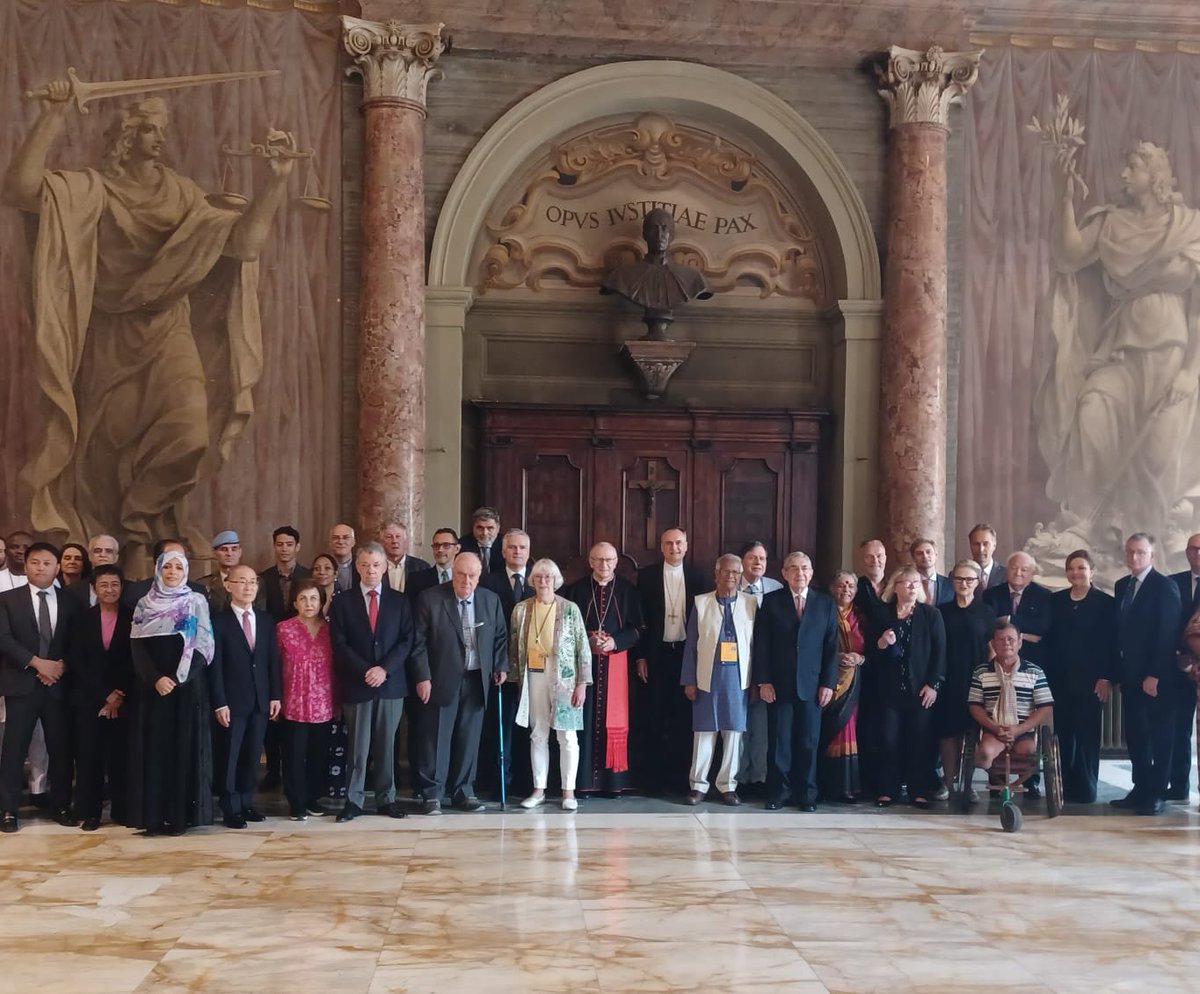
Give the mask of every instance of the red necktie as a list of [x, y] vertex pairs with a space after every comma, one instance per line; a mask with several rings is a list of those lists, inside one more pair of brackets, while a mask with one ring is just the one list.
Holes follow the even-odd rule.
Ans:
[[249, 611], [242, 611], [242, 628], [248, 645], [252, 652], [255, 646], [255, 641]]
[[368, 609], [368, 617], [370, 626], [373, 633], [375, 633], [378, 615], [378, 590], [372, 589], [368, 591], [369, 602]]

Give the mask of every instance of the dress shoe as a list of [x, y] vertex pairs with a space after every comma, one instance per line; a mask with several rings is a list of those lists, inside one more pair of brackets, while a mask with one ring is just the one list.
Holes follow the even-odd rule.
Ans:
[[1040, 788], [1037, 784], [1026, 783], [1025, 786], [1025, 793], [1027, 797], [1036, 799], [1042, 796]]
[[81, 825], [82, 830], [86, 832], [92, 832], [98, 830], [101, 823], [99, 818], [89, 818], [84, 820]]
[[253, 808], [246, 808], [241, 813], [246, 822], [255, 823], [266, 821], [266, 816], [260, 812]]
[[401, 819], [407, 817], [407, 812], [396, 802], [392, 802], [383, 805], [379, 808], [378, 813], [394, 819]]
[[308, 818], [307, 812], [302, 811], [297, 812], [292, 812], [290, 816], [290, 820], [296, 822], [307, 822]]
[[741, 801], [736, 791], [728, 791], [721, 794], [721, 799], [724, 804], [728, 806], [739, 806]]
[[912, 805], [919, 809], [926, 810], [931, 808], [931, 803], [927, 798], [921, 797], [917, 797], [912, 800]]
[[1136, 808], [1141, 804], [1136, 790], [1130, 792], [1122, 798], [1113, 799], [1109, 802], [1110, 806], [1117, 808], [1130, 809]]
[[363, 814], [363, 810], [357, 805], [347, 801], [342, 810], [336, 817], [336, 822], [339, 823], [349, 822]]
[[765, 802], [765, 809], [770, 811], [781, 810], [784, 806], [782, 799], [770, 799]]
[[524, 809], [534, 809], [544, 804], [546, 799], [544, 793], [540, 795], [530, 795], [520, 802], [520, 807]]
[[65, 827], [75, 827], [79, 825], [79, 821], [68, 808], [63, 808], [55, 811], [52, 816], [52, 820], [58, 824]]
[[696, 806], [705, 801], [706, 793], [695, 789], [689, 791], [685, 797], [685, 803], [690, 806]]
[[887, 808], [893, 805], [894, 799], [889, 796], [881, 796], [876, 799], [875, 804], [876, 808]]
[[1136, 813], [1141, 816], [1156, 816], [1165, 813], [1166, 809], [1166, 803], [1160, 798], [1148, 803], [1139, 805], [1136, 809]]
[[817, 806], [815, 803], [807, 802], [797, 805], [798, 810], [805, 813], [812, 813], [817, 810]]
[[245, 829], [247, 826], [247, 820], [242, 814], [237, 814], [225, 815], [222, 821], [227, 828], [236, 830]]
[[169, 823], [164, 825], [161, 834], [171, 837], [181, 837], [186, 833], [187, 825], [174, 825]]
[[307, 805], [306, 804], [305, 813], [311, 816], [322, 817], [328, 814], [325, 808], [316, 802], [312, 802]]
[[16, 815], [11, 812], [4, 812], [0, 817], [0, 832], [7, 833], [14, 833], [18, 831], [18, 821]]
[[430, 799], [422, 802], [421, 807], [421, 814], [431, 816], [437, 816], [442, 814], [442, 808], [440, 800]]
[[485, 809], [485, 804], [476, 797], [472, 795], [463, 795], [453, 802], [453, 807], [457, 810], [465, 812], [478, 812]]
[[578, 802], [576, 798], [572, 797], [570, 798], [562, 798], [562, 808], [564, 811], [573, 812], [578, 810]]

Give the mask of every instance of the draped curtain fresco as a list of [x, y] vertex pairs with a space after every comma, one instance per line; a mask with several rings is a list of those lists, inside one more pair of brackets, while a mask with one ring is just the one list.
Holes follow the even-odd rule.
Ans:
[[[1061, 201], [1054, 190], [1054, 153], [1027, 127], [1035, 115], [1042, 124], [1055, 118], [1055, 95], [1066, 94], [1070, 115], [1084, 125], [1076, 168], [1090, 190], [1074, 200], [1081, 225], [1092, 207], [1121, 203], [1127, 154], [1138, 142], [1149, 141], [1167, 149], [1184, 205], [1200, 202], [1200, 57], [1173, 53], [1005, 49], [986, 50], [977, 82], [965, 106], [967, 177], [963, 222], [963, 313], [958, 435], [957, 517], [961, 541], [973, 521], [990, 520], [1000, 532], [1000, 552], [1029, 545], [1047, 570], [1081, 543], [1117, 558], [1116, 531], [1136, 527], [1157, 527], [1175, 556], [1195, 521], [1180, 500], [1198, 488], [1191, 401], [1166, 409], [1161, 385], [1142, 383], [1144, 409], [1112, 434], [1122, 452], [1108, 451], [1094, 501], [1077, 484], [1097, 471], [1094, 458], [1086, 467], [1067, 431], [1060, 458], [1045, 454], [1050, 429], [1045, 380], [1064, 353], [1055, 333], [1073, 320], [1085, 343], [1077, 363], [1108, 355], [1104, 337], [1115, 328], [1088, 304], [1121, 294], [1084, 273], [1065, 283], [1055, 267], [1052, 238]], [[1193, 338], [1197, 332], [1194, 287], [1196, 245], [1186, 230], [1195, 218], [1182, 208], [1175, 214], [1181, 234], [1160, 228], [1145, 234], [1153, 246], [1140, 248], [1131, 268], [1145, 270], [1158, 246], [1175, 238], [1173, 292]], [[1136, 499], [1131, 489], [1145, 459], [1171, 425], [1180, 445], [1158, 465], [1165, 504], [1174, 508], [1167, 524], [1155, 512], [1155, 494]], [[1073, 501], [1084, 520], [1071, 529], [1072, 514], [1063, 514], [1061, 493], [1075, 486]], [[1046, 494], [1052, 467], [1057, 474], [1053, 499]], [[1158, 273], [1135, 272], [1136, 279], [1158, 280]], [[1154, 335], [1153, 322], [1144, 323], [1141, 334]], [[1107, 493], [1108, 481], [1117, 481], [1115, 494]], [[1087, 378], [1087, 368], [1078, 368], [1075, 378]], [[1078, 414], [1068, 401], [1065, 418]]]
[[[38, 102], [23, 98], [23, 92], [64, 76], [70, 66], [85, 80], [100, 81], [266, 69], [281, 69], [279, 77], [162, 92], [170, 113], [163, 162], [210, 193], [224, 188], [251, 196], [268, 175], [262, 161], [224, 156], [221, 145], [243, 148], [265, 139], [269, 127], [293, 132], [300, 149], [313, 149], [320, 196], [332, 200], [332, 209], [323, 213], [298, 204], [310, 174], [302, 159], [289, 179], [288, 200], [276, 215], [257, 270], [264, 370], [253, 392], [254, 412], [218, 475], [200, 483], [190, 499], [190, 519], [202, 536], [235, 526], [253, 562], [268, 563], [271, 527], [290, 522], [314, 539], [337, 516], [340, 472], [339, 162], [340, 158], [339, 27], [332, 3], [327, 10], [261, 9], [240, 4], [80, 2], [76, 0], [15, 0], [0, 6], [0, 166], [5, 169], [39, 113]], [[43, 442], [41, 396], [36, 379], [30, 271], [38, 218], [6, 206], [0, 209], [0, 407], [4, 453], [0, 465], [0, 528], [28, 527], [30, 494], [20, 479], [20, 469]], [[68, 111], [64, 133], [47, 156], [47, 169], [98, 168], [104, 131], [114, 113], [140, 96], [90, 103], [87, 114]]]

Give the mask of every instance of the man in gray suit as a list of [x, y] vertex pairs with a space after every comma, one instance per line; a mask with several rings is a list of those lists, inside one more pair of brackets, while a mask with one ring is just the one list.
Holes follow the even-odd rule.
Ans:
[[412, 673], [420, 703], [415, 711], [418, 750], [415, 786], [425, 799], [421, 810], [429, 816], [441, 813], [441, 799], [448, 793], [455, 808], [465, 811], [480, 811], [484, 806], [473, 793], [480, 738], [490, 685], [502, 685], [508, 673], [507, 624], [498, 595], [478, 586], [482, 570], [481, 558], [474, 552], [461, 552], [454, 559], [450, 583], [429, 588], [419, 596], [416, 611], [416, 643], [412, 659]]
[[[768, 762], [768, 735], [767, 706], [759, 699], [757, 688], [752, 685], [747, 706], [747, 728], [743, 737], [740, 767], [736, 779], [748, 796], [753, 794], [766, 782]], [[764, 542], [755, 540], [747, 543], [741, 550], [743, 573], [737, 592], [753, 594], [761, 608], [764, 595], [782, 588], [781, 582], [766, 575], [768, 553]]]

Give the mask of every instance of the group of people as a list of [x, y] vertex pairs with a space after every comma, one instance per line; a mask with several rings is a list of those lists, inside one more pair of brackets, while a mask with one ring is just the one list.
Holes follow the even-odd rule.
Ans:
[[[7, 706], [0, 756], [0, 831], [16, 832], [27, 759], [33, 799], [61, 824], [97, 829], [107, 795], [113, 820], [158, 835], [213, 821], [215, 796], [224, 824], [234, 830], [263, 819], [256, 796], [281, 783], [294, 821], [333, 812], [344, 823], [366, 813], [368, 786], [378, 815], [483, 810], [475, 784], [534, 809], [556, 794], [564, 811], [576, 811], [579, 795], [640, 791], [697, 805], [710, 798], [734, 807], [756, 792], [770, 810], [864, 799], [929, 807], [952, 790], [965, 735], [978, 735], [976, 763], [985, 768], [1006, 750], [1032, 751], [1037, 730], [1052, 714], [1061, 746], [1066, 801], [1096, 801], [1102, 703], [1119, 683], [1135, 789], [1114, 803], [1151, 815], [1187, 795], [1195, 692], [1188, 673], [1200, 655], [1200, 535], [1188, 541], [1189, 571], [1168, 578], [1153, 568], [1154, 539], [1139, 532], [1126, 541], [1127, 575], [1111, 597], [1094, 587], [1091, 556], [1081, 549], [1065, 560], [1070, 588], [1053, 593], [1035, 581], [1036, 563], [1022, 551], [997, 564], [995, 530], [983, 523], [970, 531], [971, 556], [941, 575], [934, 541], [916, 538], [907, 563], [889, 574], [882, 541], [862, 542], [858, 574], [841, 570], [820, 591], [808, 555], [793, 551], [779, 565], [782, 582], [767, 575], [768, 550], [757, 541], [704, 569], [687, 561], [687, 534], [677, 527], [661, 534], [662, 561], [623, 579], [615, 546], [602, 540], [589, 549], [587, 575], [568, 585], [553, 559], [531, 560], [531, 536], [481, 506], [467, 535], [442, 527], [431, 536], [432, 563], [409, 554], [408, 529], [394, 522], [363, 543], [346, 523], [330, 530], [327, 549], [303, 567], [299, 531], [283, 525], [272, 536], [274, 564], [260, 573], [242, 562], [238, 533], [226, 530], [213, 537], [213, 573], [191, 581], [187, 551], [179, 541], [158, 542], [152, 579], [129, 580], [118, 565], [118, 543], [106, 534], [59, 548], [21, 532], [9, 537], [0, 574], [0, 689]], [[414, 804], [400, 800], [397, 785], [407, 767]], [[258, 781], [265, 750], [268, 780]]]

